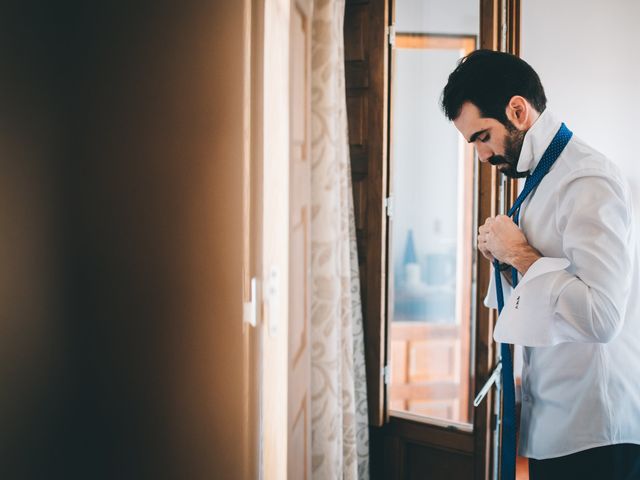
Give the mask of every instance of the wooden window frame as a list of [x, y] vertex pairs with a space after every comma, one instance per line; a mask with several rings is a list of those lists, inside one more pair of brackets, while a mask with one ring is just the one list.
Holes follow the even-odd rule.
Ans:
[[388, 31], [388, 0], [346, 0], [344, 25], [346, 89], [349, 126], [349, 141], [354, 201], [364, 327], [369, 421], [371, 425], [383, 425], [385, 418], [385, 392], [382, 374], [384, 370], [386, 346], [386, 259], [387, 225], [384, 203], [387, 190], [387, 136], [388, 80], [388, 44], [386, 39]]

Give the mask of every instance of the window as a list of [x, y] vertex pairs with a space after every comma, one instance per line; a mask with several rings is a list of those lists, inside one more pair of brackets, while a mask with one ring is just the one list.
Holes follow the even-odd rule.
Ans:
[[448, 76], [460, 58], [475, 49], [477, 37], [468, 35], [398, 34], [396, 38], [391, 73], [391, 125], [390, 140], [393, 213], [390, 223], [389, 294], [389, 324], [390, 366], [389, 407], [392, 412], [409, 412], [453, 422], [469, 423], [473, 420], [470, 402], [472, 358], [471, 342], [474, 319], [472, 304], [472, 275], [474, 219], [474, 152], [440, 110], [439, 98]]

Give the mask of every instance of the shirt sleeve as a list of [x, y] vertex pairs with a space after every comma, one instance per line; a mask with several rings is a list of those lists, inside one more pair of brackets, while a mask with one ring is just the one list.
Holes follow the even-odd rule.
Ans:
[[631, 217], [624, 187], [613, 179], [599, 174], [572, 179], [559, 190], [555, 227], [552, 222], [545, 228], [557, 228], [562, 240], [563, 258], [544, 257], [537, 260], [529, 269], [508, 299], [499, 317], [494, 334], [495, 341], [528, 346], [550, 346], [565, 342], [610, 342], [622, 328], [631, 282], [632, 250], [629, 246], [631, 227]]

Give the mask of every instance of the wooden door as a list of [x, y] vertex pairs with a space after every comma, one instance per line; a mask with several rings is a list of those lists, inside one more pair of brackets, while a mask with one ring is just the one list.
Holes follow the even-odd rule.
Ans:
[[258, 69], [263, 74], [258, 94], [262, 105], [260, 128], [261, 138], [259, 149], [262, 153], [262, 177], [258, 195], [261, 200], [262, 243], [261, 260], [263, 319], [259, 326], [261, 338], [260, 365], [261, 372], [260, 425], [260, 477], [267, 479], [307, 479], [311, 477], [310, 344], [310, 273], [311, 167], [310, 154], [312, 1], [308, 0], [278, 0], [262, 4], [258, 15], [263, 19], [258, 35], [263, 58]]
[[263, 317], [260, 327], [262, 342], [260, 356], [261, 379], [260, 420], [260, 463], [261, 477], [267, 480], [279, 480], [287, 477], [288, 420], [288, 379], [289, 359], [288, 355], [289, 281], [289, 246], [291, 221], [289, 204], [290, 190], [290, 65], [290, 0], [276, 0], [263, 3], [263, 41], [258, 43], [263, 51], [262, 114], [262, 180], [261, 184], [262, 238], [262, 262], [261, 266]]
[[311, 70], [310, 55], [312, 2], [307, 0], [293, 0], [291, 5], [290, 54], [290, 189], [289, 282], [288, 391], [288, 461], [287, 478], [299, 480], [311, 479], [311, 474], [310, 361], [310, 203], [311, 179], [310, 152], [310, 116]]

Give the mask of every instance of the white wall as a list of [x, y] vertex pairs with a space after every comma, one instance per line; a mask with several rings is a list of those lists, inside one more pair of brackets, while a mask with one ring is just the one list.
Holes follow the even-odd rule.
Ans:
[[[628, 177], [634, 197], [635, 218], [640, 222], [640, 168], [636, 165], [640, 154], [636, 138], [638, 126], [637, 117], [640, 113], [640, 56], [638, 52], [637, 25], [640, 20], [640, 2], [636, 0], [522, 0], [522, 20], [521, 55], [540, 75], [548, 100], [548, 105], [578, 136], [613, 160]], [[521, 370], [521, 354], [516, 354], [515, 372]]]
[[636, 0], [522, 0], [522, 56], [539, 73], [549, 100], [548, 106], [581, 138], [616, 162], [627, 175], [633, 192], [636, 218], [640, 221], [640, 169], [637, 164], [640, 156], [638, 145], [640, 105], [640, 41], [637, 35], [640, 18], [640, 2]]

